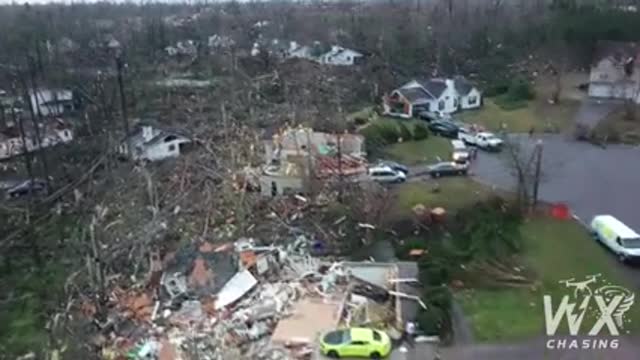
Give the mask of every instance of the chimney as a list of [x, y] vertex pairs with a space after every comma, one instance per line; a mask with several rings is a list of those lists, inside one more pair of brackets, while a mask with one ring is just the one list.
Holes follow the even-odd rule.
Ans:
[[143, 127], [142, 125], [142, 136], [145, 142], [146, 142], [150, 141], [153, 137], [153, 131], [152, 127], [148, 125], [144, 125]]
[[297, 42], [295, 41], [291, 41], [290, 44], [290, 50], [295, 50], [298, 46], [297, 47]]
[[340, 51], [341, 48], [339, 46], [335, 45], [334, 44], [331, 48], [332, 53], [333, 52], [337, 52]]

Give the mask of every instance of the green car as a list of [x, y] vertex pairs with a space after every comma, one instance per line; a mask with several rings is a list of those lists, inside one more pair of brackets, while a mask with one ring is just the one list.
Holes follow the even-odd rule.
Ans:
[[348, 357], [362, 357], [374, 359], [380, 359], [388, 356], [391, 351], [391, 342], [389, 336], [384, 332], [368, 328], [348, 328], [329, 332], [324, 335], [321, 340], [321, 353], [333, 358]]

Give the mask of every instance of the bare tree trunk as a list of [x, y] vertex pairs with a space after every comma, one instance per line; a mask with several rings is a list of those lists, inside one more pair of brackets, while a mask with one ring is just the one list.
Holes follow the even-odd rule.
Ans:
[[130, 127], [128, 117], [126, 97], [124, 86], [123, 76], [123, 72], [124, 64], [122, 59], [119, 55], [116, 58], [117, 76], [118, 86], [120, 97], [121, 113], [122, 111], [123, 128], [125, 135], [127, 139], [127, 150], [129, 153], [129, 155], [132, 155], [133, 150], [129, 141], [130, 131]]
[[42, 141], [40, 133], [40, 125], [42, 122], [42, 118], [37, 99], [37, 84], [35, 80], [35, 74], [31, 61], [30, 64], [30, 69], [32, 90], [36, 101], [36, 108], [35, 110], [29, 94], [29, 87], [23, 77], [21, 77], [21, 81], [24, 88], [24, 101], [28, 103], [32, 122], [34, 129], [35, 139], [36, 137], [37, 152], [42, 162], [44, 180], [47, 186], [46, 192], [50, 191], [50, 185], [48, 165], [46, 157], [46, 152], [42, 147]]
[[[0, 102], [0, 130], [3, 130], [7, 128], [6, 115], [4, 106]], [[13, 109], [13, 106], [12, 107]]]
[[[27, 149], [26, 144], [26, 138], [22, 119], [18, 120], [18, 119], [13, 108], [11, 110], [14, 124], [17, 124], [20, 132], [20, 135], [23, 146], [23, 153], [22, 155], [25, 162], [25, 167], [27, 171], [30, 181], [34, 182], [34, 177], [32, 167], [32, 163], [31, 152]], [[29, 196], [31, 197], [31, 192]]]

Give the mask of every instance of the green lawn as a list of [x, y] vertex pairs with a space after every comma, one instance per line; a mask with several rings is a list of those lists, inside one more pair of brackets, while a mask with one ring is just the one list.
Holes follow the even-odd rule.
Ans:
[[395, 144], [388, 146], [385, 151], [389, 158], [396, 161], [409, 165], [423, 164], [449, 160], [451, 156], [451, 147], [450, 140], [441, 137], [431, 136], [427, 140], [412, 141]]
[[485, 99], [483, 107], [478, 110], [472, 110], [459, 113], [455, 117], [465, 122], [474, 123], [481, 125], [492, 131], [500, 131], [503, 123], [506, 127], [506, 131], [518, 133], [527, 132], [533, 127], [540, 133], [546, 129], [554, 132], [563, 130], [568, 128], [572, 123], [578, 104], [577, 102], [568, 100], [556, 105], [551, 105], [541, 100], [530, 101], [527, 106], [513, 110], [505, 110], [499, 106], [491, 99]]
[[[530, 288], [506, 289], [500, 290], [478, 289], [465, 290], [457, 293], [456, 297], [469, 317], [477, 340], [491, 342], [497, 342], [523, 339], [543, 335], [544, 329], [543, 295], [548, 294], [559, 301], [563, 295], [570, 294], [560, 280], [573, 278], [579, 281], [592, 274], [602, 274], [600, 284], [607, 282], [624, 286], [628, 285], [626, 280], [615, 266], [611, 264], [611, 260], [605, 250], [593, 241], [581, 226], [571, 221], [560, 221], [549, 219], [534, 219], [523, 225], [522, 231], [525, 242], [524, 261], [538, 274], [538, 284]], [[627, 312], [627, 318], [631, 320], [628, 330], [636, 333], [640, 328], [640, 306], [636, 305]], [[585, 319], [584, 327], [589, 328], [593, 324], [594, 318]]]
[[[405, 216], [410, 216], [412, 209], [415, 205], [422, 204], [429, 208], [442, 207], [450, 211], [460, 208], [486, 198], [492, 193], [490, 189], [483, 185], [478, 183], [467, 177], [451, 177], [449, 178], [443, 178], [437, 181], [421, 182], [413, 182], [402, 184], [396, 188], [396, 192], [397, 200], [392, 211], [392, 215], [400, 217]], [[434, 187], [439, 187], [439, 191], [433, 192]]]

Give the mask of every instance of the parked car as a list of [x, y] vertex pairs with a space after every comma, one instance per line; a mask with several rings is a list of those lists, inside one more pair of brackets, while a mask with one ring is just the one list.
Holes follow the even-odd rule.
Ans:
[[466, 144], [473, 145], [486, 150], [498, 151], [501, 150], [504, 141], [492, 133], [488, 132], [480, 132], [476, 133], [472, 132], [465, 128], [460, 128], [458, 132], [458, 138]]
[[441, 162], [436, 164], [435, 164], [428, 167], [428, 171], [429, 175], [433, 177], [437, 177], [453, 175], [466, 175], [468, 170], [468, 163], [463, 164], [454, 162]]
[[434, 134], [450, 138], [457, 139], [458, 135], [459, 127], [453, 123], [449, 121], [441, 120], [436, 121], [432, 121], [428, 126], [429, 130]]
[[383, 160], [378, 163], [378, 166], [386, 166], [396, 171], [400, 171], [406, 175], [410, 172], [407, 166], [391, 161]]
[[452, 148], [453, 146], [452, 157], [453, 161], [457, 163], [466, 163], [469, 161], [470, 155], [469, 149], [466, 146], [463, 141], [459, 140], [451, 140]]
[[419, 119], [427, 121], [427, 122], [436, 121], [440, 119], [440, 116], [436, 113], [428, 111], [420, 111], [417, 115], [417, 116]]
[[45, 181], [40, 179], [36, 179], [32, 180], [28, 180], [24, 181], [17, 185], [12, 187], [6, 191], [7, 198], [15, 198], [31, 194], [36, 195], [42, 195], [46, 194], [47, 190], [47, 186]]
[[369, 168], [368, 173], [369, 177], [374, 181], [381, 183], [398, 183], [406, 181], [406, 174], [401, 171], [395, 170], [388, 166], [376, 166]]
[[621, 262], [640, 261], [640, 235], [623, 223], [611, 215], [597, 215], [592, 220], [590, 226], [593, 237], [603, 244], [618, 257]]
[[361, 357], [373, 359], [379, 359], [387, 357], [391, 351], [391, 341], [388, 335], [381, 331], [369, 328], [355, 328], [350, 328], [331, 331], [323, 335], [320, 341], [320, 347], [322, 354], [333, 358], [350, 357]]

